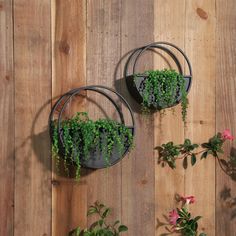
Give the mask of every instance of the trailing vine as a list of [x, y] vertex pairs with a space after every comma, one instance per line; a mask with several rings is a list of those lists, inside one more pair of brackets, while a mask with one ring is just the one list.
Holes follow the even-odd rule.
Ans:
[[178, 97], [181, 96], [182, 115], [182, 119], [185, 123], [186, 119], [188, 103], [187, 94], [185, 87], [185, 81], [183, 76], [172, 69], [165, 69], [163, 70], [155, 70], [145, 71], [143, 75], [138, 74], [134, 76], [136, 81], [139, 77], [144, 75], [146, 77], [143, 83], [139, 86], [139, 91], [142, 95], [143, 100], [142, 103], [142, 108], [145, 112], [149, 111], [153, 108], [157, 109], [161, 109], [169, 107], [175, 104]]
[[61, 123], [61, 132], [63, 143], [63, 145], [60, 141], [58, 134], [58, 130], [57, 121], [54, 122], [53, 127], [53, 134], [52, 151], [57, 163], [62, 159], [64, 160], [65, 169], [68, 171], [68, 166], [75, 163], [76, 169], [76, 178], [79, 179], [80, 175], [81, 159], [87, 160], [98, 150], [100, 151], [104, 159], [107, 166], [111, 165], [110, 164], [110, 158], [112, 155], [115, 148], [121, 156], [127, 147], [132, 146], [133, 142], [133, 137], [131, 131], [125, 126], [113, 120], [107, 119], [100, 119], [96, 121], [91, 120], [86, 112], [78, 112], [75, 116], [70, 119], [63, 120]]

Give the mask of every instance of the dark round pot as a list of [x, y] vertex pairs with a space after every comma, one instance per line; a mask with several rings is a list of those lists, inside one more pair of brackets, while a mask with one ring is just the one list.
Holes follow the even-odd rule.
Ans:
[[[145, 81], [147, 77], [145, 75], [135, 76], [131, 75], [126, 77], [126, 83], [129, 91], [133, 98], [140, 104], [143, 102], [143, 96], [145, 85]], [[152, 104], [149, 108], [152, 110], [158, 110], [174, 106], [178, 104], [181, 100], [181, 95], [180, 88], [176, 88], [176, 98], [174, 103], [170, 106], [158, 104], [155, 101], [155, 96], [151, 94], [149, 98], [150, 100], [150, 104]], [[187, 93], [190, 89], [191, 83], [191, 78], [186, 76], [184, 77], [185, 83], [185, 87]]]
[[[136, 73], [136, 65], [139, 58], [148, 50], [158, 49], [165, 51], [173, 59], [177, 66], [179, 74], [181, 74], [185, 81], [185, 87], [187, 94], [190, 90], [192, 81], [192, 70], [191, 65], [187, 57], [183, 51], [179, 48], [171, 43], [163, 42], [156, 42], [145, 46], [141, 47], [134, 50], [129, 56], [125, 65], [124, 72], [124, 78], [125, 78], [128, 90], [137, 103], [142, 104], [143, 100], [143, 93], [145, 85], [145, 81], [147, 77], [146, 75], [141, 75], [140, 73]], [[181, 97], [180, 88], [176, 88], [176, 99], [174, 103], [170, 106], [165, 106], [155, 103], [155, 99], [154, 95], [150, 95], [150, 103], [153, 104], [149, 109], [155, 110], [159, 110], [164, 108], [171, 107], [177, 105], [181, 101]], [[165, 46], [169, 46], [174, 49], [175, 49], [181, 53], [185, 60], [189, 71], [189, 75], [184, 75], [182, 67], [177, 57], [174, 52]]]
[[[51, 140], [53, 141], [53, 129], [55, 120], [54, 117], [59, 108], [58, 118], [56, 120], [58, 129], [59, 145], [59, 154], [61, 158], [65, 158], [65, 152], [63, 142], [64, 144], [61, 125], [61, 121], [62, 115], [67, 105], [73, 96], [80, 94], [83, 90], [87, 90], [96, 92], [104, 96], [111, 101], [118, 113], [120, 118], [120, 123], [124, 125], [130, 130], [133, 137], [135, 132], [135, 127], [134, 116], [132, 110], [130, 106], [124, 98], [116, 91], [106, 87], [97, 85], [98, 86], [87, 86], [74, 89], [61, 96], [58, 100], [53, 107], [49, 117], [49, 127]], [[96, 169], [105, 168], [114, 165], [120, 161], [130, 150], [130, 146], [127, 141], [125, 145], [123, 153], [119, 153], [117, 146], [115, 146], [111, 156], [109, 160], [109, 165], [104, 159], [101, 152], [98, 147], [94, 147], [91, 151], [88, 158], [81, 157], [81, 165], [86, 168]], [[117, 104], [107, 92], [111, 92], [115, 94], [119, 98], [129, 111], [131, 117], [132, 125], [130, 126], [126, 126], [124, 119], [123, 113]], [[104, 131], [100, 137], [106, 135]], [[71, 161], [71, 165], [75, 165], [75, 162]]]

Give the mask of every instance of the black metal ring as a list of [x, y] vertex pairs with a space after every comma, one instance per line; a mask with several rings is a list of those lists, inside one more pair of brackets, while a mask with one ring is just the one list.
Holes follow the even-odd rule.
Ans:
[[[135, 71], [137, 62], [141, 55], [148, 50], [157, 49], [159, 49], [165, 51], [174, 61], [177, 66], [179, 73], [184, 77], [187, 82], [186, 87], [186, 92], [190, 92], [189, 91], [191, 87], [192, 79], [192, 68], [189, 60], [185, 53], [178, 47], [175, 45], [171, 43], [165, 42], [156, 42], [140, 47], [133, 50], [129, 56], [125, 64], [124, 69], [124, 77], [126, 81], [127, 87], [131, 94], [139, 104], [140, 102], [141, 104], [142, 98], [137, 89], [133, 84], [133, 77], [136, 73]], [[187, 64], [189, 72], [189, 75], [184, 75], [182, 67], [180, 62], [175, 54], [171, 49], [172, 48], [165, 47], [165, 45], [169, 46], [179, 51], [184, 58]], [[131, 73], [129, 73], [129, 71], [131, 64], [132, 66]], [[140, 77], [145, 77], [145, 75], [140, 74]], [[176, 103], [176, 104], [179, 103], [179, 99]]]
[[138, 54], [134, 60], [133, 70], [133, 74], [136, 74], [135, 71], [138, 59], [143, 53], [151, 48], [158, 48], [164, 51], [168, 54], [169, 54], [176, 64], [178, 68], [180, 74], [183, 74], [183, 70], [181, 65], [179, 61], [173, 52], [167, 48], [159, 45], [154, 45], [152, 46], [148, 46], [141, 49]]
[[[52, 132], [53, 116], [57, 108], [61, 102], [65, 99], [63, 106], [62, 106], [58, 115], [58, 122], [57, 120], [58, 126], [58, 133], [61, 144], [64, 145], [63, 137], [61, 127], [61, 121], [62, 115], [67, 105], [73, 96], [78, 95], [81, 91], [86, 90], [97, 92], [103, 95], [112, 102], [118, 112], [120, 117], [121, 123], [125, 125], [125, 123], [123, 115], [118, 105], [117, 104], [110, 95], [102, 90], [106, 90], [115, 94], [119, 97], [125, 105], [129, 111], [131, 116], [132, 124], [131, 126], [125, 126], [132, 130], [131, 131], [133, 136], [134, 136], [135, 130], [135, 122], [133, 112], [130, 106], [126, 100], [125, 101], [124, 97], [114, 90], [104, 86], [99, 85], [95, 85], [93, 86], [86, 86], [74, 89], [71, 90], [60, 97], [53, 107], [51, 112], [49, 116], [49, 123], [51, 140], [53, 138], [52, 136]], [[127, 149], [124, 154], [123, 156], [127, 153], [128, 149]]]
[[[134, 49], [134, 50], [129, 57], [125, 65], [124, 72], [124, 77], [126, 78], [128, 75], [128, 69], [131, 59], [134, 59], [133, 70], [133, 74], [135, 74], [135, 69], [138, 58], [147, 50], [151, 49], [152, 48], [158, 48], [165, 51], [166, 52], [172, 57], [176, 64], [178, 68], [180, 74], [181, 74], [185, 77], [191, 78], [192, 76], [192, 68], [189, 60], [185, 53], [180, 48], [173, 44], [166, 42], [162, 41], [164, 42], [158, 42], [152, 43], [148, 45]], [[181, 65], [178, 59], [172, 51], [167, 48], [163, 46], [161, 46], [162, 44], [170, 46], [174, 48], [180, 52], [183, 56], [185, 60], [187, 63], [189, 71], [189, 75], [183, 75], [183, 73]], [[191, 85], [191, 80], [190, 82], [190, 87]]]

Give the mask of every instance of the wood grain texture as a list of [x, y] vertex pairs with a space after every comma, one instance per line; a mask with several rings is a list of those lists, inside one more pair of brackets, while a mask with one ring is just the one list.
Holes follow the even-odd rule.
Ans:
[[51, 86], [51, 68], [50, 39], [50, 2], [45, 0], [41, 1], [32, 1], [16, 0], [14, 3], [14, 47], [15, 87], [15, 145], [16, 150], [15, 171], [15, 200], [14, 223], [14, 235], [46, 235], [51, 235], [51, 165], [49, 143], [47, 128], [47, 121], [50, 110]]
[[[235, 1], [226, 1], [217, 0], [216, 3], [217, 28], [216, 35], [216, 61], [217, 65], [216, 70], [216, 128], [218, 131], [222, 131], [227, 128], [230, 129], [233, 134], [236, 134], [236, 77], [235, 79], [236, 68], [235, 64], [236, 58], [236, 43], [235, 39], [236, 35], [236, 28], [235, 24], [236, 18], [236, 5]], [[232, 205], [232, 199], [235, 199], [236, 195], [235, 178], [231, 178], [224, 173], [222, 171], [217, 164], [216, 173], [216, 235], [220, 235], [225, 236], [229, 235], [236, 236], [236, 209], [234, 204]], [[227, 156], [232, 155], [236, 156], [236, 143], [235, 142], [227, 142], [225, 149], [225, 155], [224, 157], [227, 161]]]
[[[86, 0], [79, 1], [75, 0], [64, 1], [62, 0], [54, 0], [52, 3], [52, 58], [52, 93], [53, 103], [60, 96], [71, 89], [86, 85], [85, 69], [86, 63]], [[87, 189], [86, 184], [83, 184], [83, 178], [79, 184], [75, 179], [71, 179], [58, 175], [56, 168], [54, 166], [53, 178], [52, 201], [52, 235], [59, 236], [67, 235], [71, 230], [79, 226], [83, 228], [87, 227], [87, 219], [86, 215], [87, 211]], [[75, 114], [76, 112], [84, 110], [86, 103], [85, 99], [80, 98], [68, 105], [67, 115], [71, 116]]]
[[[89, 0], [87, 2], [87, 85], [103, 85], [112, 88], [114, 83], [114, 75], [117, 64], [120, 58], [120, 1], [116, 0], [99, 0], [95, 1]], [[88, 205], [92, 204], [97, 200], [112, 208], [111, 220], [121, 219], [121, 164], [119, 163], [107, 169], [102, 169], [88, 172], [86, 178], [86, 182], [88, 186]], [[105, 99], [102, 95], [92, 92], [87, 94], [90, 99], [87, 110], [91, 118], [95, 120], [99, 118], [109, 118], [117, 120], [117, 113], [113, 105]], [[89, 226], [94, 221], [94, 217], [89, 217], [88, 222]]]
[[53, 197], [53, 231], [52, 235], [60, 236], [68, 235], [69, 232], [78, 227], [82, 229], [87, 227], [87, 185], [84, 185], [75, 181], [67, 180], [61, 180], [57, 182], [54, 180], [54, 185], [55, 190], [53, 192], [54, 196]]
[[[193, 70], [193, 82], [189, 99], [188, 119], [187, 124], [186, 137], [190, 138], [193, 142], [199, 143], [203, 143], [215, 134], [215, 101], [216, 97], [215, 90], [216, 77], [215, 68], [215, 56], [215, 31], [216, 27], [215, 12], [215, 0], [208, 1], [186, 1], [186, 31], [185, 50], [192, 64]], [[215, 162], [213, 158], [210, 157], [206, 160], [198, 161], [194, 167], [188, 167], [186, 171], [185, 180], [185, 195], [194, 195], [198, 201], [191, 208], [194, 215], [202, 215], [203, 217], [199, 223], [199, 231], [204, 230], [207, 235], [215, 235]]]
[[[135, 113], [136, 128], [135, 147], [130, 154], [122, 163], [122, 184], [121, 188], [122, 194], [122, 220], [129, 228], [127, 235], [154, 235], [155, 229], [155, 206], [154, 189], [155, 185], [154, 181], [155, 177], [155, 161], [153, 157], [154, 135], [153, 117], [151, 116], [145, 119], [140, 113]], [[122, 18], [121, 33], [121, 51], [122, 56], [138, 47], [143, 46], [153, 41], [153, 20], [154, 14], [153, 5], [153, 1], [128, 0], [130, 1], [122, 1], [121, 7], [122, 11], [121, 20]], [[141, 71], [152, 68], [153, 64], [153, 59], [152, 55], [148, 54], [139, 61], [137, 70]], [[121, 86], [121, 91], [125, 96], [129, 103], [131, 103], [133, 108], [137, 109], [137, 107], [127, 91], [125, 83], [124, 81]], [[122, 72], [124, 68], [124, 61], [121, 66]]]
[[[155, 153], [156, 164], [155, 173], [155, 223], [156, 235], [160, 235], [163, 233], [167, 233], [165, 227], [161, 226], [161, 223], [166, 222], [166, 216], [168, 216], [169, 211], [176, 207], [175, 194], [184, 194], [184, 170], [181, 162], [177, 164], [177, 168], [173, 170], [167, 166], [163, 167], [157, 164], [158, 153]], [[165, 41], [170, 42], [183, 49], [185, 48], [185, 1], [180, 0], [178, 1], [173, 1], [156, 1], [154, 9], [155, 14], [154, 23], [154, 33], [155, 41]], [[171, 109], [166, 109], [163, 115], [158, 112], [155, 115], [155, 147], [170, 141], [174, 141], [176, 143], [181, 143], [184, 139], [184, 126], [181, 115], [181, 104]], [[176, 68], [176, 66], [171, 58], [164, 52], [161, 57], [155, 54], [154, 61], [154, 69], [172, 68]], [[170, 48], [178, 57], [181, 63], [183, 63], [183, 57], [180, 56], [177, 51]], [[158, 52], [161, 53], [160, 49]]]
[[0, 82], [0, 127], [2, 138], [0, 144], [0, 207], [1, 211], [0, 230], [0, 235], [5, 235], [9, 236], [13, 235], [13, 227], [14, 221], [13, 217], [14, 205], [14, 86], [13, 63], [13, 26], [12, 1], [6, 1], [0, 1], [0, 56]]
[[[84, 228], [95, 219], [85, 217], [88, 206], [98, 200], [114, 209], [110, 220], [120, 219], [130, 230], [124, 235], [137, 236], [158, 236], [167, 230], [158, 227], [158, 220], [165, 221], [163, 215], [176, 206], [174, 194], [196, 195], [197, 203], [191, 206], [192, 215], [202, 215], [199, 225], [209, 236], [236, 236], [235, 215], [236, 210], [234, 200], [236, 196], [235, 180], [224, 174], [211, 158], [197, 162], [196, 166], [183, 169], [181, 161], [175, 170], [160, 167], [156, 162], [156, 155], [153, 151], [153, 147], [171, 140], [178, 143], [187, 138], [199, 143], [203, 142], [216, 132], [228, 128], [236, 134], [236, 104], [235, 100], [236, 86], [236, 48], [235, 34], [236, 4], [234, 0], [225, 1], [221, 0], [145, 0], [51, 0], [32, 1], [20, 0], [1, 0], [0, 6], [0, 129], [2, 136], [0, 146], [0, 235], [7, 236], [39, 236], [65, 236], [69, 231], [78, 226]], [[135, 111], [136, 125], [136, 145], [134, 150], [118, 164], [108, 169], [94, 171], [84, 170], [80, 182], [55, 174], [55, 167], [51, 173], [50, 145], [47, 127], [48, 116], [52, 105], [60, 95], [75, 87], [98, 84], [114, 88], [122, 94], [136, 111], [138, 107], [127, 91], [125, 82], [121, 80], [126, 56], [129, 51], [154, 41], [167, 41], [175, 44], [185, 51], [192, 64], [193, 70], [193, 82], [189, 97], [190, 102], [186, 129], [181, 120], [181, 107], [176, 105], [174, 115], [169, 108], [164, 116], [157, 113], [147, 119]], [[86, 99], [79, 99], [66, 110], [66, 115], [71, 115], [78, 111], [88, 111], [91, 118], [109, 117], [113, 119], [118, 118], [113, 106], [99, 95], [89, 92]], [[155, 54], [147, 53], [138, 63], [138, 71], [155, 68], [172, 67], [173, 63]], [[229, 154], [235, 155], [236, 146], [235, 141], [225, 146], [225, 157]], [[120, 102], [116, 99], [129, 123], [128, 113]]]
[[[53, 61], [53, 65], [52, 70], [53, 74], [52, 78], [53, 84], [52, 93], [53, 91], [53, 97], [56, 98], [66, 92], [73, 88], [79, 87], [85, 85], [86, 77], [85, 79], [86, 71], [85, 72], [86, 64], [86, 47], [85, 49], [86, 41], [86, 1], [84, 0], [76, 1], [78, 0], [71, 0], [67, 1], [59, 0], [52, 0], [52, 27]], [[80, 107], [83, 107], [82, 103]]]

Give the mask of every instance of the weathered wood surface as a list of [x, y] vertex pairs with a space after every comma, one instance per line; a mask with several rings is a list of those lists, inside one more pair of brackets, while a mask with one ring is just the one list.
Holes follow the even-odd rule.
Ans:
[[[84, 0], [79, 1], [75, 0], [64, 1], [62, 0], [54, 0], [52, 3], [52, 55], [52, 97], [54, 102], [60, 96], [73, 88], [75, 88], [86, 85], [86, 70], [85, 72], [86, 64], [86, 1]], [[78, 183], [75, 179], [62, 176], [63, 171], [58, 171], [53, 165], [52, 213], [52, 235], [59, 236], [67, 235], [72, 230], [78, 227], [85, 228], [87, 225], [87, 219], [86, 215], [87, 211], [87, 188], [86, 184], [83, 184], [83, 179]], [[82, 111], [86, 105], [85, 99], [78, 98], [80, 99], [73, 99], [66, 110], [66, 115], [73, 116], [78, 111]]]
[[[236, 28], [235, 24], [236, 18], [236, 3], [232, 0], [228, 1], [216, 0], [216, 13], [217, 19], [216, 42], [216, 117], [216, 127], [217, 131], [222, 131], [228, 127], [235, 136], [236, 132], [236, 79], [235, 75], [236, 71], [236, 67], [235, 63], [236, 59]], [[222, 236], [220, 235], [227, 236], [229, 235], [236, 236], [236, 209], [235, 205], [236, 191], [236, 174], [231, 178], [222, 171], [217, 164], [216, 173], [216, 235]], [[224, 157], [226, 160], [228, 155], [236, 156], [236, 141], [227, 143]]]
[[[95, 1], [89, 0], [87, 2], [87, 82], [88, 85], [103, 85], [112, 88], [114, 81], [114, 73], [116, 65], [120, 58], [120, 20], [120, 1], [100, 0]], [[102, 169], [94, 171], [88, 171], [85, 178], [88, 186], [88, 205], [92, 204], [97, 200], [112, 208], [112, 220], [121, 219], [121, 164], [119, 163], [108, 169]], [[108, 117], [115, 119], [118, 119], [117, 113], [112, 104], [105, 98], [101, 94], [97, 94], [93, 92], [89, 92], [87, 96], [91, 99], [88, 104], [88, 108], [89, 116], [93, 119]], [[89, 225], [94, 221], [94, 217], [89, 217], [88, 221]]]
[[[166, 232], [166, 230], [161, 223], [166, 222], [165, 216], [168, 216], [169, 211], [173, 209], [176, 205], [175, 194], [184, 194], [184, 176], [185, 172], [180, 161], [177, 165], [176, 170], [172, 170], [167, 166], [163, 167], [157, 164], [158, 154], [156, 151], [155, 156], [155, 222], [156, 236]], [[176, 45], [184, 50], [185, 46], [185, 5], [185, 1], [174, 1], [174, 5], [172, 0], [168, 1], [156, 1], [154, 10], [155, 14], [154, 23], [154, 33], [155, 41], [167, 41]], [[157, 146], [172, 140], [176, 143], [182, 142], [184, 138], [184, 131], [185, 131], [181, 116], [181, 105], [179, 105], [174, 108], [166, 110], [165, 114], [161, 115], [158, 113], [155, 114], [155, 130], [154, 128], [155, 136], [155, 146]], [[172, 68], [176, 68], [176, 66], [172, 59], [165, 52], [161, 56], [155, 53], [154, 64], [154, 69]], [[183, 62], [183, 58], [177, 53], [180, 62]], [[175, 21], [177, 17], [179, 21]], [[157, 51], [161, 54], [161, 50]]]
[[[160, 120], [156, 120], [155, 135], [157, 145], [171, 140], [182, 143], [185, 138], [190, 138], [196, 142], [202, 142], [215, 133], [215, 63], [214, 59], [215, 53], [215, 12], [214, 1], [209, 1], [205, 3], [201, 3], [193, 1], [176, 1], [171, 3], [167, 1], [156, 4], [155, 33], [156, 41], [165, 40], [174, 43], [185, 51], [191, 62], [193, 67], [193, 84], [189, 96], [190, 105], [188, 110], [187, 125], [185, 128], [181, 125], [180, 111], [177, 106], [175, 116], [169, 112]], [[168, 211], [176, 205], [175, 198], [176, 193], [184, 195], [188, 195], [192, 194], [196, 196], [198, 204], [192, 207], [193, 214], [203, 214], [205, 218], [200, 222], [208, 234], [214, 235], [215, 229], [215, 223], [214, 219], [215, 211], [215, 202], [214, 198], [215, 190], [215, 163], [209, 160], [204, 163], [200, 162], [193, 168], [189, 166], [185, 172], [180, 162], [176, 171], [164, 169], [160, 167], [156, 167], [156, 213], [159, 220], [163, 222], [162, 214]], [[164, 227], [157, 227], [157, 235], [165, 231]], [[206, 40], [204, 40], [206, 31], [208, 35]], [[185, 67], [185, 74], [189, 73]], [[208, 191], [204, 191], [207, 184]], [[177, 113], [178, 117], [175, 117]]]
[[[166, 230], [157, 227], [157, 219], [164, 221], [163, 215], [175, 206], [174, 193], [196, 195], [197, 203], [191, 207], [193, 214], [201, 215], [200, 228], [205, 230], [208, 235], [235, 235], [235, 206], [231, 201], [236, 196], [235, 181], [221, 171], [211, 158], [198, 162], [195, 167], [184, 170], [181, 162], [175, 171], [158, 166], [153, 147], [170, 140], [181, 143], [186, 136], [196, 142], [202, 142], [217, 132], [229, 127], [234, 135], [236, 131], [235, 122], [236, 107], [235, 98], [235, 31], [236, 5], [233, 0], [186, 1], [176, 0], [145, 1], [137, 0], [122, 1], [118, 0], [56, 0], [50, 1], [2, 0], [0, 4], [0, 74], [1, 78], [0, 93], [0, 129], [2, 136], [0, 147], [0, 235], [50, 235], [63, 236], [77, 226], [85, 227], [92, 222], [93, 218], [86, 219], [87, 207], [99, 199], [114, 210], [111, 219], [119, 219], [130, 228], [127, 235], [159, 235]], [[56, 174], [54, 167], [51, 174], [50, 144], [47, 127], [47, 121], [51, 106], [59, 96], [70, 89], [85, 85], [100, 84], [117, 89], [130, 103], [134, 109], [137, 127], [135, 149], [120, 163], [106, 170], [84, 171], [80, 183]], [[174, 116], [170, 108], [163, 117], [158, 113], [146, 120], [136, 112], [137, 107], [127, 91], [125, 82], [121, 80], [125, 60], [121, 58], [132, 49], [154, 41], [170, 41], [185, 50], [193, 66], [193, 83], [189, 96], [190, 102], [186, 127], [184, 128], [181, 119], [181, 106], [176, 106]], [[80, 99], [68, 108], [65, 115], [72, 115], [77, 111], [86, 110], [93, 119], [106, 116], [118, 119], [111, 104], [99, 96], [88, 93], [88, 100]], [[143, 70], [152, 68], [173, 66], [172, 61], [169, 65], [156, 54], [148, 54], [138, 62], [138, 69]], [[225, 147], [226, 154], [235, 155], [235, 142]], [[117, 101], [125, 113], [125, 118], [130, 121], [123, 105]]]
[[50, 28], [50, 12], [51, 6], [49, 1], [36, 1], [16, 0], [14, 3], [14, 63], [15, 91], [14, 95], [15, 101], [15, 187], [14, 236], [23, 235], [51, 235], [51, 166], [49, 142], [47, 127], [47, 121], [50, 110], [51, 88], [51, 51]]
[[12, 1], [5, 0], [0, 2], [0, 72], [0, 124], [1, 137], [0, 148], [0, 207], [1, 211], [0, 230], [0, 235], [13, 235], [13, 228], [14, 194], [14, 87], [13, 64], [13, 26]]
[[[135, 146], [128, 158], [127, 156], [122, 163], [122, 183], [121, 187], [122, 199], [122, 219], [123, 223], [127, 224], [129, 228], [127, 235], [155, 235], [155, 200], [154, 196], [155, 186], [155, 161], [153, 157], [153, 150], [154, 144], [153, 140], [154, 136], [154, 127], [153, 118], [151, 115], [146, 119], [139, 113], [135, 112], [136, 131]], [[135, 48], [146, 45], [154, 40], [153, 33], [154, 1], [149, 1], [131, 0], [129, 1], [122, 1], [121, 24], [121, 51], [123, 56]], [[153, 56], [149, 53], [141, 59], [138, 64], [137, 70], [140, 71], [146, 70], [152, 68], [153, 64]], [[127, 92], [125, 82], [121, 83], [121, 91], [132, 105], [133, 110], [138, 109], [133, 100]], [[123, 73], [125, 59], [120, 66]]]
[[[216, 77], [215, 68], [216, 61], [215, 60], [215, 31], [216, 27], [215, 10], [215, 0], [211, 0], [209, 1], [186, 1], [186, 31], [185, 50], [192, 64], [194, 72], [193, 77], [193, 85], [191, 89], [188, 114], [188, 127], [186, 131], [186, 136], [197, 143], [203, 143], [215, 134], [215, 101], [216, 97], [215, 90]], [[187, 169], [185, 177], [185, 193], [188, 195], [192, 194], [196, 197], [197, 201], [191, 208], [194, 215], [202, 215], [203, 217], [199, 223], [199, 230], [203, 229], [209, 235], [215, 235], [215, 160], [211, 157], [206, 160], [198, 161], [196, 165]]]

